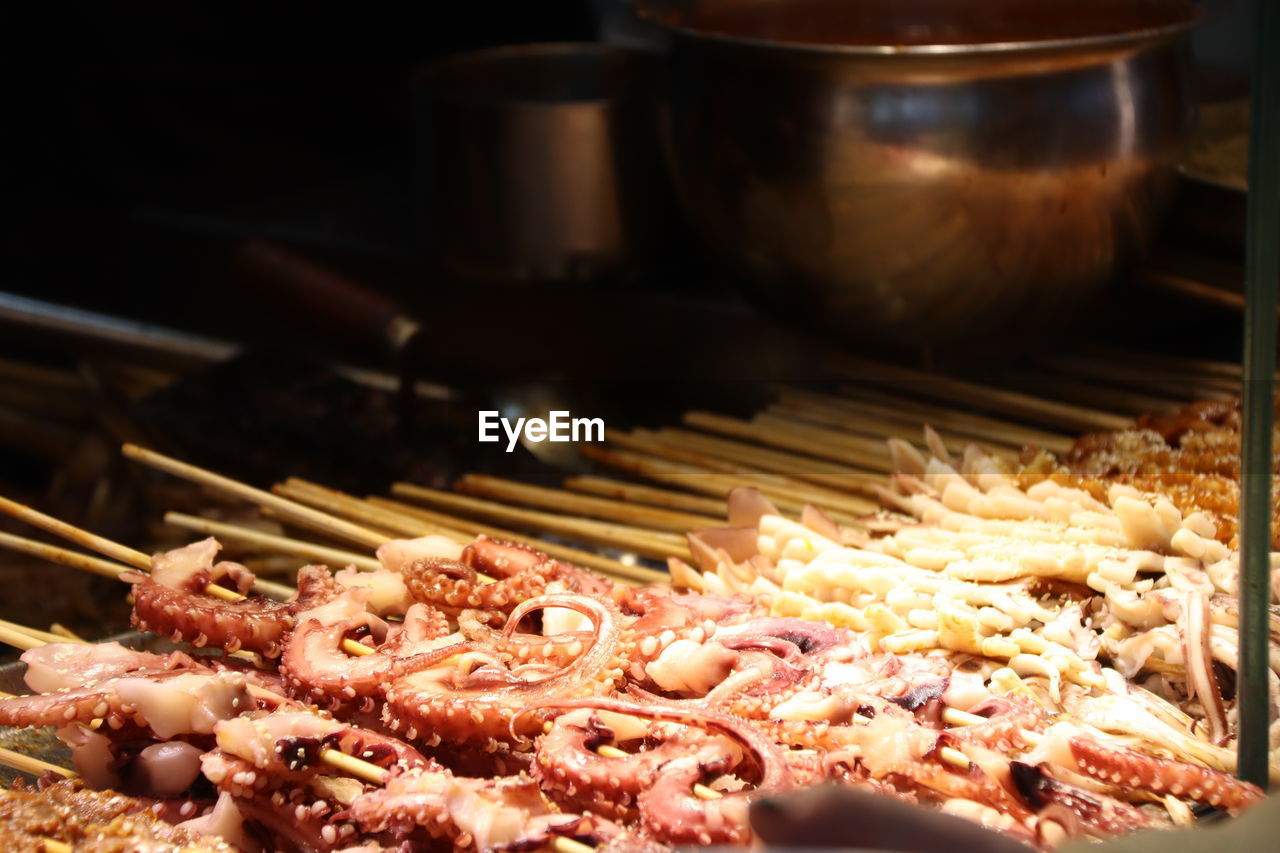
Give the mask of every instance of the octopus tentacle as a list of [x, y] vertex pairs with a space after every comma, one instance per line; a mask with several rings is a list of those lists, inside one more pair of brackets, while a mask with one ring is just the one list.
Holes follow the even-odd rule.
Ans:
[[623, 679], [622, 663], [628, 653], [630, 640], [623, 626], [621, 612], [611, 600], [579, 594], [560, 593], [541, 596], [524, 602], [511, 613], [502, 635], [510, 637], [526, 615], [544, 608], [566, 608], [588, 617], [593, 623], [592, 637], [582, 654], [569, 664], [551, 672], [507, 668], [496, 658], [471, 657], [482, 664], [473, 670], [426, 671], [398, 678], [387, 687], [384, 717], [394, 731], [402, 732], [411, 740], [428, 737], [433, 744], [444, 738], [486, 744], [492, 751], [512, 742], [528, 749], [530, 735], [540, 731], [540, 722], [521, 714], [530, 703], [549, 696], [577, 696], [607, 693]]
[[1056, 778], [1049, 764], [1034, 766], [1013, 760], [1010, 765], [1012, 782], [1022, 797], [1044, 817], [1055, 817], [1047, 810], [1055, 806], [1067, 812], [1075, 820], [1056, 820], [1069, 835], [1082, 834], [1085, 828], [1093, 829], [1093, 834], [1110, 836], [1145, 828], [1153, 828], [1167, 825], [1129, 804], [1096, 792], [1085, 791]]
[[487, 615], [474, 610], [465, 610], [458, 617], [459, 632], [469, 640], [493, 651], [513, 665], [535, 662], [549, 663], [557, 667], [566, 667], [581, 655], [586, 644], [591, 640], [592, 632], [582, 631], [558, 635], [508, 634], [487, 624]]
[[71, 723], [91, 724], [95, 719], [104, 720], [112, 730], [120, 730], [127, 722], [146, 727], [162, 738], [189, 733], [210, 734], [218, 721], [232, 718], [245, 709], [255, 707], [243, 676], [233, 673], [199, 673], [180, 670], [110, 679], [100, 683], [48, 693], [0, 700], [0, 724], [19, 727], [52, 725], [59, 726]]
[[291, 692], [335, 707], [361, 699], [360, 709], [367, 712], [373, 709], [373, 702], [386, 682], [402, 674], [434, 665], [464, 650], [463, 643], [437, 644], [430, 648], [424, 646], [439, 630], [437, 611], [411, 608], [406, 622], [393, 637], [366, 656], [354, 657], [342, 649], [342, 641], [358, 631], [385, 635], [388, 625], [365, 609], [368, 590], [352, 589], [337, 599], [299, 614], [297, 626], [286, 640], [279, 669]]
[[1087, 776], [1127, 787], [1144, 789], [1157, 794], [1171, 794], [1224, 809], [1232, 814], [1264, 797], [1261, 788], [1223, 772], [1180, 761], [1153, 756], [1120, 746], [1105, 744], [1093, 738], [1081, 735], [1070, 738], [1067, 744], [1076, 769]]
[[[721, 736], [709, 737], [702, 732], [682, 727], [659, 733], [646, 724], [642, 732], [630, 732], [628, 737], [618, 737], [623, 733], [609, 726], [598, 712], [583, 709], [558, 716], [551, 724], [550, 730], [538, 739], [535, 749], [532, 774], [546, 792], [563, 806], [626, 819], [636, 818], [635, 799], [664, 765], [673, 760], [710, 747], [717, 754], [734, 751], [734, 743]], [[602, 755], [596, 751], [602, 745], [618, 745], [620, 741], [634, 740], [637, 734], [643, 736], [642, 748], [622, 755]]]
[[[134, 605], [131, 622], [139, 631], [148, 631], [179, 641], [189, 642], [198, 648], [210, 645], [232, 652], [242, 649], [273, 658], [280, 655], [284, 638], [293, 625], [293, 615], [300, 603], [277, 602], [260, 596], [252, 596], [239, 601], [226, 601], [208, 594], [204, 591], [210, 583], [224, 584], [229, 581], [236, 591], [245, 594], [253, 582], [253, 574], [243, 567], [229, 562], [212, 563], [220, 547], [213, 537], [154, 557], [151, 573], [125, 572], [120, 577], [133, 584]], [[313, 580], [311, 594], [319, 592], [322, 585]]]
[[[664, 765], [657, 781], [639, 796], [638, 803], [645, 825], [661, 840], [689, 841], [707, 844], [718, 840], [739, 843], [750, 839], [750, 831], [746, 821], [746, 808], [750, 801], [761, 794], [788, 790], [795, 785], [794, 775], [782, 749], [762, 732], [747, 721], [719, 713], [653, 704], [644, 705], [600, 697], [551, 700], [530, 705], [530, 712], [545, 709], [568, 710], [584, 708], [667, 722], [718, 732], [734, 740], [741, 748], [742, 756], [716, 749], [713, 756], [695, 755], [678, 758]], [[757, 768], [758, 777], [754, 788], [730, 793], [717, 800], [704, 800], [695, 796], [692, 789], [704, 777], [724, 774], [741, 765], [743, 755]]]
[[950, 734], [958, 740], [1006, 753], [1024, 749], [1029, 745], [1025, 732], [1039, 732], [1045, 728], [1047, 717], [1042, 708], [1024, 697], [1010, 696], [987, 699], [970, 709], [970, 713], [987, 718], [987, 721], [949, 730]]
[[455, 849], [532, 849], [545, 846], [553, 836], [575, 837], [591, 821], [583, 816], [556, 812], [543, 799], [535, 783], [529, 778], [475, 779], [454, 776], [446, 770], [427, 768], [394, 773], [384, 786], [356, 799], [348, 812], [365, 832], [389, 832], [403, 836], [422, 829], [431, 837], [449, 840]]

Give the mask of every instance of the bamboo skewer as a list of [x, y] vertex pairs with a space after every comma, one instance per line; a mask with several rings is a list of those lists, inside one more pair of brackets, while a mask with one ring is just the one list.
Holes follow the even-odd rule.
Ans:
[[1014, 389], [1026, 391], [1052, 389], [1054, 398], [1072, 402], [1095, 402], [1105, 405], [1110, 409], [1129, 416], [1137, 417], [1144, 414], [1161, 414], [1174, 412], [1183, 406], [1185, 402], [1165, 397], [1154, 397], [1146, 393], [1038, 370], [1009, 369], [1001, 372], [1001, 382]]
[[49, 633], [60, 637], [67, 641], [76, 642], [87, 643], [88, 641], [60, 623], [55, 622], [50, 625]]
[[79, 528], [4, 497], [0, 496], [0, 511], [27, 523], [125, 564], [149, 572], [151, 565], [151, 559], [148, 555]]
[[[748, 483], [755, 486], [781, 510], [798, 513], [811, 501], [766, 481], [771, 475], [764, 472], [730, 473], [689, 463], [687, 455], [681, 462], [672, 461], [671, 455], [662, 456], [652, 455], [660, 451], [640, 453], [585, 445], [580, 450], [583, 456], [613, 468], [652, 480], [703, 494], [722, 496], [735, 487]], [[842, 513], [824, 504], [823, 508], [837, 521], [851, 521], [862, 512]]]
[[178, 477], [204, 485], [227, 494], [273, 510], [286, 519], [303, 519], [307, 522], [322, 527], [331, 534], [371, 548], [378, 548], [387, 541], [383, 535], [345, 520], [335, 517], [269, 492], [135, 445], [127, 444], [123, 447], [124, 456]]
[[516, 502], [531, 506], [639, 525], [647, 528], [682, 534], [691, 531], [722, 524], [723, 506], [716, 516], [690, 513], [657, 508], [527, 484], [484, 475], [467, 474], [454, 485], [456, 490], [472, 495]]
[[[775, 434], [778, 439], [814, 448], [813, 452], [821, 452], [838, 461], [846, 449], [856, 442], [870, 441], [878, 445], [884, 460], [878, 464], [887, 466], [887, 473], [892, 470], [892, 458], [888, 450], [887, 438], [891, 435], [912, 444], [919, 444], [923, 435], [923, 428], [896, 425], [896, 429], [886, 431], [884, 438], [869, 439], [863, 436], [850, 434], [805, 418], [803, 414], [791, 414], [783, 404], [779, 403], [752, 417], [752, 424]], [[967, 446], [976, 445], [989, 454], [1012, 463], [1017, 461], [1018, 453], [1006, 445], [948, 435], [938, 435], [944, 446], [957, 456], [962, 455]]]
[[[898, 419], [868, 414], [863, 404], [854, 403], [846, 398], [828, 398], [832, 403], [810, 402], [797, 398], [802, 392], [784, 391], [778, 400], [752, 418], [755, 423], [768, 424], [793, 431], [812, 430], [830, 442], [869, 441], [885, 445], [890, 437], [913, 443], [920, 442], [926, 418], [912, 419], [910, 415], [899, 413]], [[939, 435], [949, 451], [960, 455], [968, 444], [977, 444], [991, 453], [1009, 458], [1016, 457], [1020, 443], [965, 435], [958, 430], [948, 429]], [[816, 401], [821, 395], [813, 395]]]
[[1066, 453], [1074, 443], [1074, 438], [1064, 434], [961, 411], [861, 386], [842, 386], [843, 397], [785, 388], [780, 392], [780, 403], [822, 416], [827, 422], [840, 427], [850, 426], [873, 435], [881, 435], [881, 430], [875, 425], [885, 421], [908, 425], [912, 431], [909, 436], [898, 436], [910, 441], [917, 440], [922, 426], [926, 423], [943, 432], [957, 434], [984, 443], [1004, 444], [1015, 450], [1028, 443], [1056, 453]]
[[75, 778], [78, 774], [74, 771], [7, 748], [0, 748], [0, 763], [13, 769], [39, 777], [46, 772], [52, 772], [66, 778]]
[[[122, 559], [141, 571], [150, 572], [151, 559], [142, 553], [46, 515], [0, 496], [0, 511], [4, 512], [76, 543], [117, 559]], [[32, 540], [27, 540], [4, 533], [0, 538], [0, 545], [5, 545], [76, 568], [84, 569], [119, 580], [126, 567], [107, 562], [87, 559], [82, 555]], [[205, 589], [206, 594], [228, 601], [238, 601], [246, 598], [235, 591], [215, 584], [208, 584]], [[267, 581], [255, 580], [255, 587], [262, 591], [285, 597], [293, 593], [294, 589]]]
[[284, 483], [275, 485], [273, 489], [279, 494], [301, 503], [324, 509], [328, 513], [352, 519], [390, 531], [396, 536], [420, 536], [429, 534], [442, 535], [461, 542], [469, 539], [472, 535], [461, 529], [423, 522], [376, 507], [358, 497], [292, 478]]
[[[6, 623], [0, 626], [0, 642], [24, 651], [41, 646], [46, 645], [48, 641], [38, 639], [24, 630], [14, 627], [9, 627], [13, 623]], [[65, 642], [61, 638], [56, 642]]]
[[[480, 523], [465, 522], [474, 535], [485, 535], [495, 538], [521, 541], [551, 556], [576, 564], [590, 567], [628, 583], [659, 583], [669, 580], [668, 573], [637, 565], [631, 565], [592, 553]], [[430, 510], [384, 498], [372, 497], [369, 502], [376, 506], [399, 512], [413, 518], [448, 518]]]
[[863, 467], [856, 467], [793, 454], [719, 437], [672, 428], [664, 428], [653, 432], [636, 430], [631, 434], [654, 439], [660, 443], [682, 448], [691, 448], [695, 451], [728, 460], [740, 460], [759, 469], [785, 476], [794, 481], [814, 484], [839, 493], [872, 494], [869, 483], [881, 481], [880, 472]]
[[0, 637], [7, 643], [9, 638], [18, 634], [28, 635], [32, 639], [41, 641], [37, 644], [56, 643], [71, 643], [86, 644], [84, 640], [77, 638], [73, 639], [55, 633], [43, 631], [38, 629], [25, 626], [5, 620], [0, 620], [0, 630], [4, 631], [9, 637]]
[[[1048, 355], [1035, 358], [1037, 364], [1056, 374], [1062, 374], [1093, 385], [1100, 382], [1157, 395], [1177, 402], [1176, 409], [1196, 399], [1226, 399], [1240, 395], [1241, 381], [1235, 378], [1206, 376], [1196, 377], [1161, 366], [1135, 366], [1125, 362], [1105, 363], [1085, 356]], [[1139, 413], [1159, 411], [1149, 409]]]
[[[650, 436], [607, 432], [606, 437], [614, 445], [681, 464], [670, 469], [678, 475], [716, 473], [723, 475], [715, 480], [719, 485], [711, 491], [724, 494], [736, 486], [755, 485], [768, 497], [781, 496], [799, 509], [808, 503], [819, 505], [825, 510], [845, 513], [853, 518], [875, 511], [880, 507], [874, 501], [788, 477], [776, 471], [769, 471], [705, 453], [676, 446], [669, 437], [665, 440]], [[604, 461], [609, 458], [590, 445], [581, 448], [584, 455]], [[650, 476], [642, 470], [634, 472]]]
[[[1238, 383], [1243, 376], [1243, 365], [1236, 363], [1197, 359], [1163, 353], [1157, 354], [1135, 350], [1128, 350], [1106, 345], [1086, 342], [1081, 347], [1087, 357], [1119, 364], [1145, 364], [1177, 374], [1193, 374], [1203, 378], [1208, 377], [1232, 379]], [[1276, 379], [1280, 379], [1279, 372]]]
[[747, 421], [704, 412], [689, 412], [684, 417], [685, 425], [792, 451], [822, 459], [849, 465], [867, 472], [886, 473], [893, 469], [885, 442], [875, 442], [876, 447], [858, 447], [856, 436], [848, 436], [849, 442], [842, 442], [819, 435], [815, 429], [806, 434], [802, 429], [789, 428], [776, 424], [763, 423], [756, 419]]
[[[94, 561], [93, 565], [79, 558], [83, 556], [57, 547], [7, 534], [0, 534], [0, 545], [4, 545], [72, 567], [94, 572], [119, 580], [126, 568], [106, 561]], [[259, 590], [272, 592], [278, 597], [284, 599], [296, 592], [294, 588], [258, 579], [253, 586]], [[217, 597], [230, 602], [246, 600], [238, 592], [213, 584], [205, 586], [205, 593], [214, 594], [215, 589], [222, 592]], [[344, 649], [355, 655], [371, 654], [373, 650], [348, 638], [342, 644]], [[66, 637], [49, 633], [57, 641], [66, 641]], [[79, 530], [69, 525], [64, 526], [71, 530]], [[110, 542], [100, 537], [94, 537], [103, 542]], [[119, 548], [125, 548], [115, 543], [109, 543]], [[7, 642], [1, 634], [0, 639]]]
[[164, 518], [166, 523], [186, 529], [269, 549], [275, 552], [320, 561], [335, 567], [351, 564], [368, 571], [379, 570], [381, 566], [377, 559], [366, 555], [268, 533], [254, 529], [175, 512], [167, 512]]
[[63, 842], [53, 839], [46, 838], [41, 840], [43, 853], [72, 853], [74, 848]]
[[619, 525], [508, 506], [504, 504], [404, 483], [394, 483], [391, 493], [437, 508], [460, 511], [483, 516], [505, 524], [570, 536], [593, 543], [629, 550], [646, 557], [663, 560], [671, 556], [687, 557], [688, 549], [684, 539], [673, 534], [661, 533], [631, 526]]
[[614, 498], [632, 503], [703, 514], [718, 520], [724, 517], [726, 510], [726, 503], [722, 496], [718, 499], [620, 481], [598, 476], [585, 475], [566, 478], [563, 484], [567, 490]]
[[910, 389], [910, 393], [922, 393], [931, 398], [982, 408], [1007, 416], [1035, 423], [1078, 432], [1123, 430], [1133, 426], [1132, 419], [1086, 407], [1068, 404], [906, 367], [881, 363], [846, 355], [834, 360], [833, 369], [862, 384], [892, 383], [895, 388]]
[[97, 574], [108, 578], [117, 579], [120, 573], [128, 568], [117, 563], [22, 537], [0, 531], [0, 546], [41, 558], [46, 560]]
[[338, 514], [369, 521], [404, 535], [417, 536], [426, 533], [439, 533], [464, 541], [482, 533], [496, 538], [520, 540], [554, 557], [592, 568], [620, 579], [643, 583], [667, 579], [666, 573], [638, 566], [632, 566], [592, 553], [529, 537], [507, 530], [456, 518], [398, 502], [376, 497], [364, 500], [294, 478], [274, 487], [280, 492], [304, 503], [320, 506]]

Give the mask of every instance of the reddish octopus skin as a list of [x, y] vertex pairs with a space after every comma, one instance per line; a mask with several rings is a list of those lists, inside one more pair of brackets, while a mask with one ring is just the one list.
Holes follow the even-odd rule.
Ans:
[[529, 681], [495, 664], [453, 677], [451, 683], [436, 680], [416, 681], [411, 674], [388, 684], [385, 695], [384, 719], [391, 729], [413, 741], [422, 739], [430, 745], [449, 740], [482, 744], [492, 751], [506, 744], [529, 748], [529, 736], [541, 730], [541, 721], [524, 712], [530, 703], [546, 697], [560, 695], [577, 696], [610, 693], [623, 679], [622, 667], [631, 643], [622, 623], [622, 614], [611, 600], [582, 594], [549, 594], [525, 601], [512, 612], [503, 631], [509, 638], [525, 615], [543, 608], [562, 607], [584, 614], [593, 621], [592, 640], [574, 662], [539, 680]]
[[414, 654], [413, 643], [439, 636], [441, 615], [436, 611], [424, 611], [422, 619], [411, 618], [420, 611], [411, 608], [411, 617], [372, 654], [360, 657], [352, 656], [341, 648], [342, 640], [355, 632], [382, 622], [362, 608], [357, 599], [334, 602], [334, 607], [350, 607], [354, 610], [328, 624], [307, 614], [321, 612], [316, 609], [299, 614], [299, 622], [286, 639], [280, 662], [280, 673], [291, 694], [323, 704], [335, 712], [350, 703], [363, 714], [372, 711], [385, 684], [406, 673], [431, 666], [469, 647], [458, 643]]
[[1004, 753], [1008, 753], [1027, 748], [1029, 744], [1023, 732], [1041, 732], [1047, 723], [1046, 713], [1037, 705], [1024, 697], [1010, 696], [1008, 697], [988, 700], [972, 708], [969, 712], [988, 718], [985, 722], [948, 730], [951, 735], [961, 741], [978, 745]]
[[[151, 576], [136, 572], [122, 573], [121, 578], [133, 583], [134, 606], [131, 621], [136, 629], [167, 637], [176, 642], [190, 642], [194, 647], [215, 646], [229, 653], [244, 649], [272, 659], [280, 656], [285, 638], [294, 625], [294, 614], [334, 595], [338, 590], [326, 568], [309, 565], [298, 572], [298, 597], [292, 602], [278, 602], [259, 596], [251, 596], [241, 601], [229, 602], [207, 594], [203, 591], [210, 582], [226, 582], [215, 570], [200, 571], [185, 580], [179, 589], [164, 585]], [[234, 579], [237, 593], [245, 594], [252, 583], [252, 574], [233, 564], [221, 563], [213, 568], [235, 567], [225, 576]]]
[[681, 729], [638, 751], [628, 751], [625, 756], [602, 755], [596, 750], [599, 746], [614, 743], [614, 733], [594, 713], [586, 720], [570, 720], [570, 715], [562, 715], [552, 722], [550, 730], [537, 740], [531, 774], [557, 803], [570, 810], [600, 813], [615, 819], [632, 820], [637, 816], [634, 800], [657, 776], [662, 767], [674, 759], [694, 755], [705, 755], [703, 761], [711, 762], [717, 755], [735, 750], [733, 742], [721, 736], [710, 736], [688, 729]]
[[1263, 798], [1265, 793], [1257, 786], [1222, 772], [1187, 763], [1144, 754], [1127, 748], [1105, 745], [1091, 738], [1078, 736], [1072, 738], [1068, 744], [1079, 771], [1093, 778], [1133, 788], [1141, 788], [1159, 794], [1171, 794], [1223, 809], [1233, 814]]
[[243, 816], [265, 828], [272, 837], [273, 847], [303, 851], [333, 850], [337, 843], [356, 836], [356, 826], [348, 818], [341, 804], [318, 798], [316, 792], [308, 784], [299, 784], [259, 770], [242, 759], [215, 749], [205, 755], [202, 761], [204, 775], [221, 791], [229, 792]]
[[758, 783], [753, 789], [729, 793], [720, 799], [704, 800], [694, 795], [692, 788], [707, 774], [718, 775], [728, 772], [743, 763], [741, 757], [716, 750], [709, 756], [696, 753], [675, 759], [663, 766], [657, 780], [639, 795], [637, 804], [645, 827], [660, 841], [708, 844], [717, 842], [744, 843], [752, 837], [746, 821], [746, 808], [752, 799], [764, 794], [785, 792], [795, 787], [796, 779], [783, 750], [750, 722], [729, 715], [665, 705], [639, 704], [601, 697], [548, 701], [535, 704], [531, 709], [550, 708], [560, 710], [587, 708], [677, 724], [713, 731], [733, 739], [744, 751], [759, 773]]
[[[206, 674], [212, 679], [222, 677], [212, 673], [201, 673], [184, 670], [169, 670], [164, 672], [134, 673], [77, 688], [50, 693], [21, 696], [0, 700], [0, 726], [26, 727], [59, 726], [75, 723], [90, 725], [96, 719], [104, 720], [109, 729], [117, 731], [128, 725], [135, 725], [142, 729], [148, 729], [148, 721], [122, 699], [116, 691], [121, 681], [143, 679], [158, 683], [184, 676]], [[253, 701], [244, 687], [244, 679], [228, 672], [225, 687], [230, 694], [239, 693], [238, 701], [246, 708], [253, 707]]]
[[[415, 600], [427, 603], [454, 617], [466, 609], [480, 611], [494, 624], [522, 602], [544, 593], [551, 581], [559, 581], [572, 591], [611, 597], [615, 586], [580, 569], [555, 560], [527, 546], [480, 536], [462, 552], [461, 559], [433, 558], [417, 560], [400, 569], [407, 587]], [[481, 583], [479, 573], [495, 578], [493, 583]]]
[[[1010, 765], [1011, 781], [1023, 799], [1043, 817], [1055, 819], [1072, 838], [1084, 834], [1085, 827], [1093, 831], [1088, 834], [1106, 837], [1115, 836], [1140, 829], [1167, 828], [1168, 822], [1157, 820], [1134, 806], [1111, 797], [1081, 789], [1056, 778], [1051, 765], [1043, 764], [1034, 767], [1014, 760]], [[1055, 808], [1066, 812], [1071, 817], [1063, 821], [1050, 811]]]

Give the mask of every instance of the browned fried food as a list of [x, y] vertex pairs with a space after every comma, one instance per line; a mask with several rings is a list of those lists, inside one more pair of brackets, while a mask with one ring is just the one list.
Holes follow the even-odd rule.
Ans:
[[[1059, 482], [1082, 486], [1101, 498], [1112, 483], [1125, 483], [1142, 491], [1165, 496], [1185, 515], [1201, 511], [1212, 517], [1217, 526], [1217, 538], [1233, 547], [1237, 545], [1239, 505], [1241, 420], [1240, 400], [1196, 402], [1170, 415], [1139, 417], [1133, 430], [1088, 434], [1079, 439], [1060, 466], [1046, 465], [1042, 459], [1024, 468], [1024, 479], [1033, 482], [1047, 475]], [[1273, 547], [1280, 548], [1280, 491], [1273, 486]], [[1280, 455], [1273, 459], [1272, 471], [1280, 474]]]
[[234, 848], [219, 840], [194, 834], [157, 819], [139, 800], [110, 791], [96, 791], [85, 788], [77, 781], [66, 780], [54, 783], [39, 790], [21, 788], [10, 791], [0, 791], [0, 835], [6, 850], [42, 852], [45, 839], [68, 844], [80, 853], [165, 853], [169, 851], [191, 853], [234, 853]]

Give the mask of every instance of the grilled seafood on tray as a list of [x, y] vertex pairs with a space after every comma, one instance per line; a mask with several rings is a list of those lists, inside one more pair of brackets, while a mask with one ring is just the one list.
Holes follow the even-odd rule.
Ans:
[[[695, 565], [671, 560], [672, 585], [628, 586], [512, 543], [481, 536], [466, 544], [436, 535], [381, 546], [376, 572], [308, 566], [288, 601], [247, 596], [255, 578], [208, 539], [154, 557], [149, 572], [131, 571], [135, 625], [188, 648], [162, 655], [111, 644], [36, 644], [23, 655], [32, 695], [0, 700], [0, 725], [53, 727], [71, 750], [81, 783], [42, 781], [47, 792], [0, 795], [0, 832], [29, 846], [73, 843], [77, 849], [122, 849], [114, 838], [137, 816], [137, 835], [161, 846], [230, 844], [246, 850], [635, 849], [752, 842], [749, 807], [761, 797], [824, 783], [850, 786], [963, 817], [1036, 848], [1194, 822], [1193, 806], [1238, 813], [1264, 797], [1260, 788], [1234, 778], [1237, 554], [1221, 538], [1219, 515], [1189, 510], [1135, 482], [1097, 487], [1009, 465], [972, 448], [956, 459], [931, 432], [926, 453], [895, 440], [896, 473], [880, 495], [886, 509], [854, 528], [836, 524], [815, 508], [788, 519], [751, 488], [730, 493], [728, 527], [689, 535]], [[70, 805], [92, 795], [77, 785], [123, 792], [104, 814]], [[151, 819], [177, 824], [172, 842]], [[1280, 778], [1280, 751], [1272, 751], [1272, 775]]]

